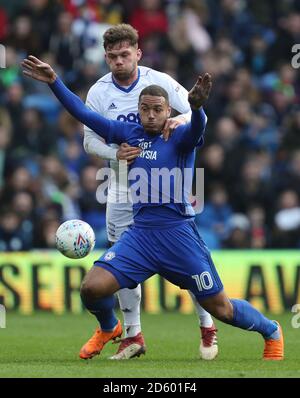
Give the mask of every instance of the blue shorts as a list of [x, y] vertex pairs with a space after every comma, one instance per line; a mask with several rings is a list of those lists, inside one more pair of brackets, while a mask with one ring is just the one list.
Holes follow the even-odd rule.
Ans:
[[219, 293], [223, 287], [212, 260], [208, 249], [199, 234], [194, 221], [188, 220], [171, 227], [162, 227], [144, 228], [133, 226], [123, 233], [120, 239], [97, 260], [93, 265], [102, 267], [112, 273], [120, 284], [120, 288], [133, 288], [153, 275], [158, 274], [183, 289], [188, 289], [197, 297], [202, 298]]

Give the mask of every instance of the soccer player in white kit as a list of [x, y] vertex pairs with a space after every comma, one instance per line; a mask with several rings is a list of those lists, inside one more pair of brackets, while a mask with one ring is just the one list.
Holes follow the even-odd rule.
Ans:
[[[140, 92], [147, 86], [153, 84], [161, 86], [168, 92], [171, 107], [181, 114], [176, 117], [168, 120], [164, 130], [165, 138], [178, 125], [190, 121], [191, 113], [187, 90], [168, 75], [143, 66], [137, 66], [142, 54], [138, 46], [138, 32], [128, 24], [120, 24], [109, 28], [103, 35], [106, 61], [111, 71], [95, 83], [88, 92], [86, 103], [89, 108], [107, 118], [127, 122], [140, 122], [138, 111], [138, 100]], [[119, 147], [115, 145], [106, 145], [97, 134], [85, 126], [84, 131], [84, 147], [87, 153], [96, 155], [103, 159], [109, 160], [112, 171], [108, 188], [106, 219], [108, 240], [112, 244], [116, 242], [124, 231], [133, 223], [132, 205], [128, 199], [128, 192], [127, 181], [123, 184], [119, 168], [119, 160], [133, 161], [140, 153], [140, 149], [123, 144]], [[141, 291], [140, 285], [134, 289], [121, 289], [117, 294], [124, 319], [125, 337], [121, 341], [118, 351], [110, 359], [128, 359], [145, 353], [146, 348], [143, 336], [141, 332], [140, 311]], [[198, 314], [201, 333], [201, 340], [199, 350], [201, 358], [208, 360], [214, 359], [218, 352], [216, 329], [210, 314], [201, 307], [190, 292]], [[80, 357], [84, 359], [91, 358], [97, 353], [97, 331], [92, 337], [81, 349]]]

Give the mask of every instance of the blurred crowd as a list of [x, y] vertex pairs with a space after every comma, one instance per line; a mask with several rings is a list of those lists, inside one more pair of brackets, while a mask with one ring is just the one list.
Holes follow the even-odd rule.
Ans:
[[97, 170], [105, 165], [104, 161], [86, 155], [83, 149], [82, 126], [61, 108], [46, 86], [23, 77], [19, 66], [22, 59], [32, 53], [53, 66], [70, 88], [84, 99], [90, 86], [108, 71], [104, 58], [102, 35], [110, 25], [122, 22], [131, 23], [139, 32], [143, 53], [142, 64], [170, 74], [189, 90], [199, 73], [208, 72], [213, 76], [213, 91], [206, 108], [209, 119], [204, 147], [198, 152], [196, 166], [205, 168], [205, 209], [196, 219], [199, 230], [210, 249], [227, 248], [300, 248], [300, 71], [291, 67], [292, 46], [300, 41], [300, 0], [267, 0], [261, 1], [239, 0], [119, 0], [0, 0], [0, 43], [6, 46], [6, 68], [0, 71], [0, 251], [27, 250], [33, 248], [50, 248], [54, 246], [54, 233], [61, 222], [71, 218], [80, 218], [91, 224], [97, 234], [97, 247], [105, 247], [107, 243], [105, 228], [105, 206], [96, 201], [96, 192], [99, 182], [96, 178]]

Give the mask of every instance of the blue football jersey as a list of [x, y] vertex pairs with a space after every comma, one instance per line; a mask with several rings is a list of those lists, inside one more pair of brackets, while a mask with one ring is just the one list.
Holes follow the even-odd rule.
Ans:
[[[207, 120], [204, 109], [193, 111], [190, 123], [178, 126], [168, 141], [164, 140], [162, 134], [148, 134], [139, 123], [124, 123], [120, 121], [106, 119], [99, 114], [87, 108], [80, 98], [67, 89], [59, 78], [50, 87], [61, 102], [72, 115], [105, 139], [107, 143], [114, 143], [119, 144], [126, 142], [132, 146], [138, 146], [142, 148], [141, 154], [132, 164], [129, 169], [128, 177], [131, 189], [132, 197], [134, 218], [135, 222], [146, 222], [158, 224], [163, 221], [165, 223], [181, 217], [194, 217], [194, 211], [188, 199], [191, 191], [195, 156], [195, 148], [203, 144], [203, 136]], [[153, 212], [154, 207], [158, 208]]]

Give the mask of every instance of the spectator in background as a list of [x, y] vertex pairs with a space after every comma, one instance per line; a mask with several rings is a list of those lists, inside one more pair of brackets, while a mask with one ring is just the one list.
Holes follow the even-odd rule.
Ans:
[[0, 108], [0, 126], [4, 128], [11, 134], [12, 132], [12, 122], [9, 114], [6, 109], [2, 108]]
[[63, 0], [64, 6], [67, 11], [75, 18], [79, 17], [80, 15], [85, 16], [85, 20], [91, 20], [103, 23], [104, 22], [110, 24], [118, 24], [122, 22], [123, 6], [117, 2], [113, 0]]
[[79, 190], [77, 178], [75, 175], [70, 175], [57, 158], [53, 156], [49, 156], [42, 159], [41, 173], [39, 177], [38, 184], [39, 191], [37, 195], [39, 198], [39, 204], [38, 213], [41, 219], [44, 219], [49, 210], [54, 214], [52, 218], [58, 219], [64, 221], [70, 218], [81, 218], [81, 213], [78, 207], [78, 196], [79, 198], [78, 190]]
[[45, 197], [52, 201], [60, 203], [61, 199], [61, 193], [66, 186], [70, 183], [70, 177], [60, 161], [54, 155], [42, 158], [41, 167], [41, 172], [39, 180], [42, 192]]
[[7, 35], [8, 29], [8, 21], [7, 14], [4, 8], [0, 7], [0, 42], [3, 43]]
[[258, 203], [265, 208], [270, 208], [270, 204], [271, 200], [270, 195], [270, 188], [267, 181], [264, 180], [264, 165], [259, 155], [253, 155], [243, 164], [240, 177], [236, 179], [232, 195], [231, 202], [236, 210], [245, 213], [247, 210], [248, 206], [254, 203]]
[[241, 131], [236, 124], [232, 118], [228, 116], [225, 116], [220, 118], [216, 124], [214, 132], [212, 135], [212, 140], [218, 143], [222, 148], [224, 152], [224, 160], [222, 168], [223, 175], [221, 179], [226, 186], [228, 192], [231, 196], [234, 188], [236, 177], [237, 179], [237, 170], [240, 170], [247, 154], [247, 149], [242, 141]]
[[15, 195], [19, 192], [24, 191], [30, 192], [34, 195], [36, 188], [36, 181], [32, 177], [29, 171], [23, 166], [20, 165], [9, 171], [8, 177], [6, 181], [6, 184], [2, 192], [1, 203], [7, 206], [11, 204]]
[[56, 146], [57, 139], [56, 135], [56, 131], [47, 123], [41, 111], [37, 109], [33, 108], [27, 108], [29, 109], [24, 109], [21, 118], [21, 127], [22, 135], [18, 134], [15, 138], [14, 142], [14, 146], [18, 148], [21, 147], [23, 152], [30, 156], [39, 155], [47, 155], [53, 152]]
[[26, 15], [30, 20], [35, 32], [38, 32], [39, 40], [39, 46], [33, 50], [36, 55], [41, 55], [42, 52], [48, 51], [49, 47], [49, 42], [51, 34], [55, 29], [55, 26], [58, 15], [62, 8], [60, 1], [54, 0], [27, 0], [24, 5], [24, 7], [20, 10], [19, 15]]
[[221, 145], [223, 149], [227, 152], [239, 145], [240, 137], [240, 132], [238, 128], [233, 119], [227, 116], [224, 116], [219, 119], [216, 124], [214, 135], [213, 139], [214, 139]]
[[205, 184], [208, 183], [226, 183], [227, 177], [224, 161], [225, 161], [225, 155], [224, 150], [221, 145], [215, 143], [210, 145], [203, 149], [201, 154], [197, 154], [197, 157], [199, 157], [200, 164], [204, 169]]
[[10, 153], [9, 149], [11, 142], [12, 132], [12, 128], [10, 119], [8, 114], [5, 110], [0, 108], [0, 192], [4, 188], [8, 171], [8, 170], [12, 168], [14, 164], [14, 161]]
[[[68, 112], [64, 110], [61, 111], [58, 121], [58, 126], [60, 139], [67, 140], [79, 139], [82, 138], [83, 131], [82, 124], [79, 122], [74, 118]], [[64, 143], [61, 144], [64, 145]]]
[[161, 45], [161, 37], [157, 34], [151, 34], [146, 37], [143, 42], [143, 57], [141, 61], [140, 60], [140, 65], [147, 65], [147, 66], [155, 69], [162, 70], [164, 66], [164, 63], [166, 63], [165, 56], [163, 49]]
[[65, 199], [63, 203], [63, 216], [62, 220], [64, 221], [72, 219], [80, 219], [81, 217], [81, 212], [78, 201], [79, 201], [80, 193], [80, 189], [78, 181], [73, 180], [75, 181], [72, 181], [65, 187], [63, 191], [65, 196]]
[[208, 19], [208, 10], [204, 1], [194, 0], [188, 0], [183, 2], [182, 6], [178, 13], [176, 21], [169, 29], [170, 34], [170, 38], [174, 47], [180, 51], [178, 52], [187, 52], [190, 46], [196, 54], [200, 55], [206, 52], [212, 48], [212, 41], [209, 34], [205, 28], [205, 24]]
[[222, 247], [222, 242], [226, 237], [228, 233], [228, 226], [229, 220], [232, 214], [232, 209], [228, 202], [228, 196], [224, 186], [220, 184], [210, 184], [210, 190], [208, 198], [205, 202], [204, 212], [196, 216], [196, 223], [202, 236], [210, 249], [218, 249]]
[[108, 24], [113, 25], [117, 24], [122, 23], [123, 19], [123, 10], [122, 1], [118, 3], [114, 0], [98, 0], [98, 4], [99, 22]]
[[247, 1], [248, 7], [250, 11], [255, 18], [257, 22], [261, 25], [272, 28], [272, 29], [276, 29], [276, 22], [280, 20], [284, 16], [288, 13], [292, 6], [293, 8], [297, 6], [298, 0], [266, 0], [262, 2]]
[[274, 108], [276, 112], [277, 120], [281, 123], [283, 119], [287, 112], [291, 109], [292, 105], [296, 103], [299, 99], [296, 91], [297, 71], [291, 67], [290, 63], [286, 63], [279, 66], [277, 73], [268, 75], [263, 83], [263, 87], [269, 99], [269, 101]]
[[100, 78], [103, 71], [104, 71], [103, 66], [96, 63], [92, 61], [87, 60], [83, 60], [83, 61], [80, 66], [76, 79], [72, 84], [72, 87], [76, 89], [75, 90], [79, 96], [83, 97], [85, 96], [87, 91], [87, 87], [91, 87], [89, 86]]
[[274, 110], [272, 106], [265, 103], [261, 103], [257, 110], [254, 114], [251, 123], [244, 133], [244, 137], [243, 138], [248, 149], [259, 150], [265, 150], [274, 156], [275, 153], [278, 148], [279, 144], [279, 131], [276, 124], [276, 115]]
[[296, 151], [290, 152], [289, 156], [283, 167], [279, 169], [277, 173], [274, 173], [274, 181], [275, 189], [279, 192], [285, 190], [292, 189], [300, 195], [300, 150], [294, 150]]
[[61, 158], [62, 162], [69, 173], [72, 174], [78, 175], [83, 167], [85, 167], [88, 162], [88, 158], [86, 154], [82, 149], [82, 143], [81, 143], [74, 139], [75, 140], [70, 140], [66, 142], [64, 148], [60, 153]]
[[58, 124], [59, 130], [59, 136], [57, 144], [57, 150], [60, 158], [62, 162], [70, 174], [74, 174], [74, 178], [78, 178], [80, 174], [82, 168], [86, 165], [88, 161], [88, 157], [85, 152], [82, 145], [82, 125], [67, 112], [62, 110], [59, 120]]
[[[168, 35], [173, 51], [176, 55], [178, 65], [177, 69], [178, 79], [186, 87], [192, 87], [192, 82], [195, 78], [195, 70], [199, 69], [202, 58], [199, 57], [203, 55], [212, 47], [212, 41], [209, 34], [206, 29], [205, 24], [208, 18], [208, 11], [204, 1], [189, 0], [181, 3], [181, 7], [177, 11], [176, 18], [173, 17], [169, 26]], [[211, 74], [214, 71], [210, 70]]]
[[[238, 128], [231, 118], [225, 117], [220, 119], [215, 130], [215, 134], [212, 139], [213, 143], [205, 147], [198, 156], [196, 163], [204, 169], [205, 195], [204, 212], [199, 216], [197, 216], [197, 224], [201, 233], [207, 240], [209, 247], [214, 248], [221, 248], [229, 244], [234, 245], [238, 243], [229, 243], [228, 237], [231, 232], [229, 229], [229, 219], [234, 210], [240, 211], [240, 203], [237, 198], [236, 190], [245, 189], [237, 181], [240, 169], [243, 164], [244, 158], [247, 152], [241, 148], [239, 143], [240, 135]], [[212, 226], [214, 222], [211, 225], [212, 217], [215, 221], [218, 219], [224, 231], [218, 235]], [[235, 242], [235, 235], [249, 235], [242, 232], [233, 232], [233, 241]], [[247, 239], [242, 239], [243, 245], [250, 241], [248, 236]], [[207, 196], [206, 192], [211, 192], [212, 194]], [[210, 225], [208, 228], [207, 221]], [[247, 202], [244, 204], [246, 208]], [[242, 198], [244, 193], [241, 193]]]
[[150, 35], [157, 34], [161, 37], [162, 41], [167, 33], [168, 27], [168, 21], [167, 16], [163, 7], [161, 0], [140, 0], [138, 7], [134, 11], [131, 17], [129, 22], [134, 28], [138, 30], [139, 34], [141, 48], [143, 49], [143, 43], [146, 38]]
[[269, 232], [266, 226], [266, 213], [263, 207], [259, 205], [254, 204], [248, 207], [247, 214], [248, 218], [250, 222], [250, 248], [255, 249], [263, 249], [267, 247], [269, 243], [268, 241], [269, 237]]
[[[46, 62], [55, 65], [55, 69], [84, 100], [88, 87], [109, 70], [105, 66], [102, 33], [111, 24], [130, 21], [139, 29], [144, 53], [143, 64], [168, 73], [187, 88], [192, 87], [195, 77], [208, 69], [214, 79], [214, 93], [206, 107], [209, 122], [203, 150], [197, 155], [196, 167], [205, 167], [205, 193], [213, 191], [216, 184], [225, 186], [230, 208], [241, 216], [234, 218], [224, 240], [209, 229], [212, 242], [211, 246], [238, 248], [253, 247], [298, 247], [297, 229], [283, 230], [285, 220], [294, 212], [296, 221], [298, 204], [294, 203], [292, 209], [281, 207], [281, 195], [288, 190], [300, 195], [300, 80], [298, 71], [291, 68], [292, 45], [300, 42], [300, 2], [293, 0], [268, 0], [261, 2], [234, 0], [180, 0], [176, 1], [148, 0], [138, 2], [133, 0], [26, 0], [2, 2], [0, 9], [0, 41], [6, 45], [6, 69], [0, 69], [0, 158], [1, 208], [14, 212], [22, 212], [20, 205], [13, 205], [15, 197], [25, 200], [24, 192], [31, 196], [35, 211], [32, 247], [52, 247], [54, 243], [52, 234], [57, 224], [68, 218], [81, 218], [82, 214], [94, 223], [100, 239], [97, 246], [106, 245], [106, 239], [103, 235], [104, 215], [94, 196], [100, 181], [92, 181], [95, 171], [104, 166], [100, 159], [82, 157], [81, 127], [63, 112], [46, 87], [20, 75], [19, 60], [32, 51]], [[84, 190], [79, 187], [80, 178], [89, 180]], [[210, 197], [206, 197], [206, 202], [211, 206]], [[92, 220], [96, 208], [98, 216]], [[14, 224], [22, 225], [21, 219]]]
[[257, 78], [268, 72], [270, 69], [269, 56], [268, 52], [269, 48], [269, 44], [267, 40], [262, 31], [259, 31], [254, 33], [246, 50], [245, 53], [244, 65], [250, 68], [251, 71]]
[[20, 82], [15, 82], [8, 87], [6, 91], [6, 96], [4, 102], [6, 108], [9, 114], [12, 126], [13, 144], [13, 148], [15, 147], [14, 144], [15, 141], [18, 141], [21, 129], [21, 122], [23, 111], [24, 111], [23, 100], [24, 93], [22, 85]]
[[257, 90], [252, 81], [251, 76], [248, 71], [241, 67], [232, 74], [229, 75], [226, 81], [225, 98], [226, 103], [233, 104], [236, 102], [239, 102], [239, 106], [241, 107], [243, 103], [248, 102], [250, 109], [256, 104], [259, 98]]
[[21, 220], [16, 212], [8, 208], [2, 208], [0, 220], [0, 251], [22, 251], [29, 250], [31, 246], [30, 245], [27, 239], [26, 233], [21, 229]]
[[49, 50], [51, 53], [55, 54], [56, 62], [59, 66], [67, 71], [72, 71], [76, 60], [81, 56], [81, 50], [79, 40], [72, 31], [72, 26], [73, 20], [72, 15], [66, 12], [63, 12], [59, 14], [57, 22], [57, 27], [51, 35], [50, 39]]
[[211, 21], [214, 26], [217, 35], [226, 35], [231, 38], [232, 42], [240, 47], [244, 50], [249, 42], [252, 35], [255, 23], [251, 14], [247, 9], [245, 1], [235, 0], [221, 0], [220, 6], [215, 9], [216, 13], [212, 14], [213, 16]]
[[249, 220], [247, 216], [241, 213], [236, 213], [231, 216], [228, 223], [228, 237], [224, 241], [224, 247], [230, 249], [245, 249], [250, 247], [250, 227], [251, 229]]
[[74, 1], [70, 0], [67, 0], [71, 10], [73, 8], [74, 21], [72, 27], [73, 34], [78, 38], [81, 48], [81, 57], [85, 62], [95, 64], [102, 69], [103, 75], [107, 69], [105, 67], [104, 51], [102, 38], [104, 31], [114, 24], [122, 22], [122, 12], [123, 10], [121, 4], [115, 4], [115, 2], [111, 0], [78, 0], [74, 11]]
[[57, 230], [61, 223], [60, 221], [61, 219], [58, 213], [53, 209], [51, 211], [47, 211], [39, 221], [37, 227], [37, 232], [35, 240], [37, 248], [44, 249], [55, 249], [55, 234]]
[[42, 49], [43, 49], [41, 39], [39, 32], [33, 24], [32, 19], [27, 15], [21, 15], [16, 18], [5, 43], [16, 50], [19, 56], [23, 58], [33, 53], [41, 53]]
[[283, 248], [300, 248], [300, 213], [299, 196], [296, 192], [291, 190], [288, 190], [281, 193], [278, 200], [278, 208], [276, 213], [274, 217], [274, 226], [272, 243], [272, 247]]
[[107, 245], [106, 229], [105, 210], [105, 204], [100, 204], [97, 200], [95, 193], [96, 193], [99, 186], [99, 181], [97, 181], [96, 176], [99, 169], [94, 166], [87, 166], [81, 171], [80, 182], [81, 191], [79, 199], [79, 206], [81, 211], [82, 219], [88, 223], [93, 227], [96, 237], [96, 241], [97, 247], [102, 247]]
[[270, 49], [269, 54], [269, 59], [272, 66], [275, 67], [279, 64], [284, 62], [289, 63], [291, 58], [291, 50], [292, 46], [296, 43], [300, 43], [300, 12], [292, 9], [288, 10], [286, 15], [281, 15], [277, 22], [277, 30], [276, 39]]
[[236, 99], [238, 100], [228, 102], [228, 113], [232, 118], [238, 127], [240, 130], [241, 128], [241, 134], [244, 135], [251, 123], [254, 115], [253, 112], [251, 105], [246, 99]]
[[34, 230], [37, 221], [35, 215], [35, 208], [33, 196], [31, 193], [24, 191], [20, 191], [14, 196], [12, 204], [12, 210], [18, 215], [20, 219], [20, 223], [19, 228], [22, 235], [27, 248], [31, 248], [33, 244]]
[[296, 149], [300, 149], [300, 106], [297, 105], [292, 108], [291, 112], [287, 114], [283, 122], [283, 130], [281, 148], [284, 150], [285, 154], [289, 151], [292, 151]]

